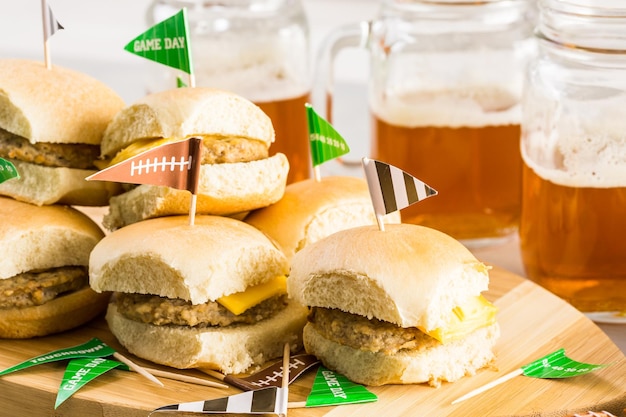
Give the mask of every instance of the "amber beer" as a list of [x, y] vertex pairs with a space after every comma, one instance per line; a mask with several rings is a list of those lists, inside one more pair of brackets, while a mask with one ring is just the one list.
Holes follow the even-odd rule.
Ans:
[[480, 243], [504, 238], [516, 232], [519, 218], [521, 194], [521, 158], [519, 149], [520, 133], [520, 124], [489, 125], [480, 127], [419, 126], [415, 127], [394, 125], [374, 115], [372, 153], [373, 157], [396, 166], [415, 176], [437, 190], [438, 195], [407, 207], [401, 211], [402, 221], [428, 226], [442, 231], [469, 244], [481, 245]]
[[311, 167], [307, 120], [306, 116], [305, 105], [309, 100], [309, 94], [304, 94], [296, 97], [263, 102], [259, 101], [255, 102], [271, 119], [275, 130], [276, 140], [270, 147], [270, 156], [280, 152], [287, 156], [290, 166], [287, 182], [290, 183], [310, 178]]
[[539, 176], [534, 170], [524, 163], [523, 174], [523, 191], [524, 195], [520, 228], [520, 239], [523, 261], [529, 278], [563, 298], [582, 311], [591, 312], [620, 311], [626, 313], [626, 245], [624, 241], [626, 234], [626, 187], [601, 188], [566, 186], [557, 184]]

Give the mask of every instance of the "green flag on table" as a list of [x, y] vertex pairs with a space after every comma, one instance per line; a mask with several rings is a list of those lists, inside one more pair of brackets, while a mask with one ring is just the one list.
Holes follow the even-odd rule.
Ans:
[[116, 351], [95, 337], [89, 341], [83, 344], [50, 352], [27, 360], [9, 368], [0, 371], [0, 376], [24, 369], [30, 367], [46, 363], [69, 359], [82, 358], [92, 358], [109, 356], [114, 354]]
[[193, 75], [193, 68], [191, 54], [189, 30], [187, 20], [186, 8], [182, 8], [178, 13], [163, 21], [153, 26], [127, 44], [124, 49], [130, 52], [145, 58], [180, 70]]
[[55, 404], [55, 409], [82, 387], [89, 382], [112, 369], [120, 367], [128, 371], [128, 367], [123, 363], [99, 357], [94, 358], [73, 359], [68, 364], [58, 391]]
[[4, 182], [10, 179], [15, 178], [19, 179], [20, 177], [18, 172], [13, 163], [5, 159], [0, 158], [0, 183]]
[[306, 407], [314, 407], [372, 402], [377, 401], [377, 396], [373, 393], [367, 390], [364, 386], [351, 382], [344, 376], [336, 373], [320, 365], [317, 372], [312, 389], [306, 401]]
[[539, 378], [567, 378], [588, 373], [607, 366], [609, 364], [592, 364], [579, 362], [570, 358], [565, 355], [565, 349], [560, 349], [521, 367], [524, 376]]
[[311, 106], [307, 104], [306, 107], [309, 132], [309, 137], [312, 159], [312, 163], [314, 167], [320, 165], [325, 162], [348, 153], [350, 150], [346, 142], [338, 132], [333, 127], [333, 126], [317, 114]]

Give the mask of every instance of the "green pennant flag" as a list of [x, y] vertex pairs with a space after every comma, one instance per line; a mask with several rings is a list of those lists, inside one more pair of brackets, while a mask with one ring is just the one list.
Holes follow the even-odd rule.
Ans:
[[74, 359], [69, 362], [66, 369], [56, 398], [55, 409], [82, 387], [89, 382], [112, 369], [119, 367], [129, 371], [129, 368], [123, 363], [99, 357], [91, 358]]
[[589, 373], [601, 368], [609, 366], [611, 364], [591, 364], [574, 361], [565, 355], [565, 349], [562, 348], [506, 374], [501, 377], [462, 396], [453, 401], [452, 405], [473, 397], [492, 388], [520, 375], [536, 378], [548, 379], [557, 378], [568, 378]]
[[333, 127], [333, 126], [317, 114], [310, 104], [305, 104], [308, 122], [310, 147], [311, 147], [312, 162], [314, 167], [320, 165], [325, 162], [348, 153], [350, 150], [348, 145], [342, 137]]
[[182, 88], [187, 87], [187, 84], [179, 77], [178, 76], [176, 80], [177, 82], [177, 88]]
[[93, 358], [111, 356], [116, 351], [95, 337], [86, 343], [72, 347], [53, 351], [27, 360], [10, 368], [0, 371], [0, 376], [41, 364], [69, 359], [82, 358]]
[[191, 75], [193, 71], [190, 43], [190, 39], [187, 19], [186, 8], [182, 8], [178, 13], [163, 21], [153, 26], [127, 44], [124, 49], [139, 56], [180, 70]]
[[5, 159], [0, 158], [0, 183], [4, 182], [10, 179], [15, 178], [19, 179], [20, 177], [18, 172], [16, 168], [13, 163]]
[[562, 348], [530, 363], [521, 367], [523, 375], [536, 378], [567, 378], [585, 374], [610, 365], [608, 364], [591, 364], [579, 362], [571, 359], [565, 355], [565, 349]]
[[342, 375], [336, 373], [322, 366], [319, 366], [311, 391], [306, 401], [306, 407], [314, 407], [372, 402], [377, 401], [377, 396], [368, 390], [363, 386], [352, 382]]

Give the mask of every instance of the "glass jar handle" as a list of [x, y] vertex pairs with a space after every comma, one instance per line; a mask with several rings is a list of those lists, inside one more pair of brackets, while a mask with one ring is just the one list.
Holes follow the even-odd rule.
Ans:
[[[343, 49], [350, 48], [361, 48], [369, 49], [372, 21], [362, 21], [358, 23], [346, 25], [335, 29], [327, 35], [319, 47], [315, 70], [314, 81], [314, 87], [312, 93], [312, 100], [317, 111], [325, 116], [329, 123], [333, 124], [333, 97], [335, 89], [334, 70], [335, 61], [338, 55]], [[336, 160], [343, 165], [348, 165], [357, 164], [357, 162], [349, 162], [340, 157]], [[348, 139], [344, 138], [348, 143], [350, 147]], [[360, 157], [358, 163], [360, 166]]]

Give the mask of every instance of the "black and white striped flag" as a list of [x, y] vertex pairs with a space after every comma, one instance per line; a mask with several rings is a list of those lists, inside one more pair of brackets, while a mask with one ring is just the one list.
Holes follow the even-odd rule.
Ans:
[[363, 158], [363, 165], [367, 181], [370, 194], [376, 215], [379, 217], [394, 212], [426, 198], [437, 195], [437, 191], [426, 184], [400, 169], [389, 164], [368, 158]]
[[210, 400], [175, 404], [162, 407], [155, 409], [150, 413], [170, 412], [174, 411], [191, 412], [206, 414], [220, 414], [228, 413], [251, 414], [275, 414], [281, 416], [285, 416], [287, 412], [287, 400], [288, 390], [285, 388], [279, 388], [274, 386], [257, 390], [245, 392], [226, 397]]
[[57, 21], [51, 8], [44, 0], [45, 4], [43, 11], [44, 41], [46, 41], [59, 30], [64, 29], [64, 27]]

